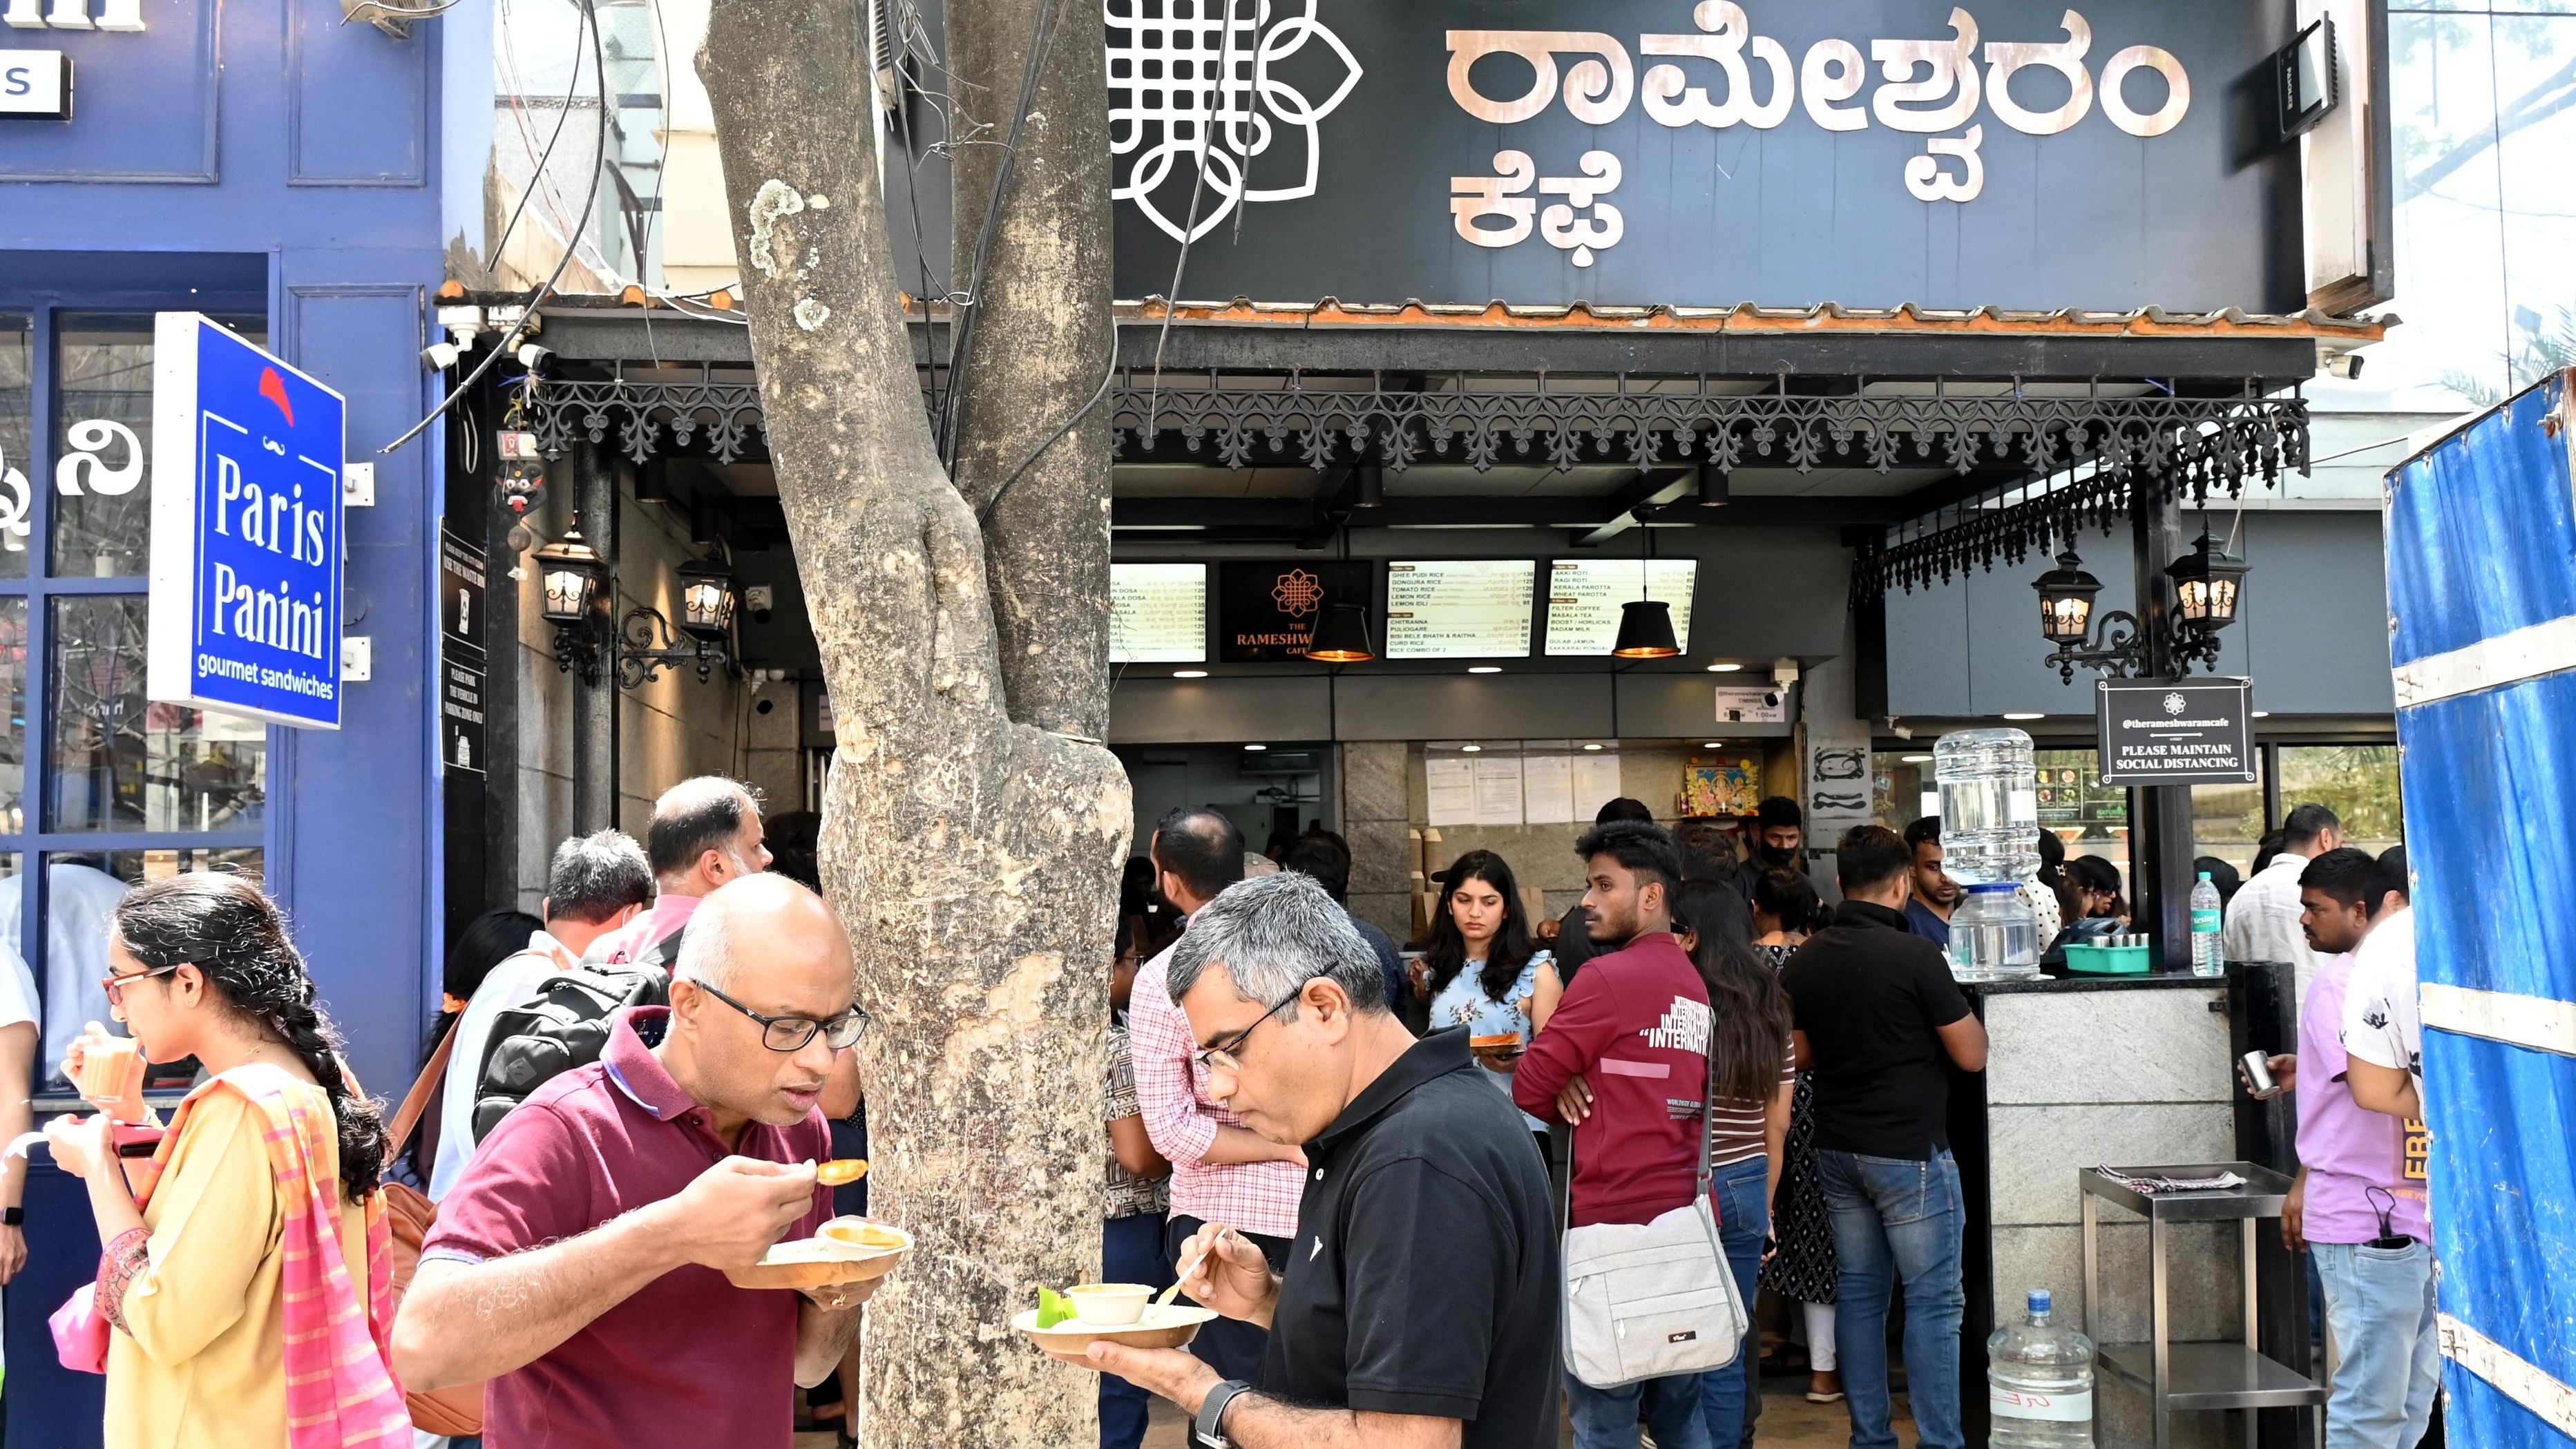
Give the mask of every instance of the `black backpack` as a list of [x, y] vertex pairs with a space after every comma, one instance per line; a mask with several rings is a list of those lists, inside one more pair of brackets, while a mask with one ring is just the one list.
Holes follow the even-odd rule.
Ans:
[[599, 964], [563, 971], [543, 979], [527, 999], [496, 1014], [477, 1076], [472, 1128], [477, 1143], [486, 1138], [502, 1118], [539, 1087], [564, 1072], [600, 1059], [609, 1035], [611, 1014], [622, 1008], [663, 1005], [669, 1000], [665, 976], [658, 969]]

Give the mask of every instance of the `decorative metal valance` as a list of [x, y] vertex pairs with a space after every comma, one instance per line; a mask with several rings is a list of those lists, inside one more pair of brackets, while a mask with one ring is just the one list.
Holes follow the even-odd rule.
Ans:
[[2286, 472], [2307, 470], [2309, 454], [2306, 404], [2296, 397], [2246, 400], [2247, 413], [2211, 427], [2113, 429], [2105, 444], [2048, 477], [1961, 502], [1891, 531], [1888, 539], [1861, 547], [1855, 562], [1854, 597], [1875, 600], [1891, 585], [1909, 592], [2003, 563], [2019, 565], [2090, 528], [2107, 535], [2128, 519], [2143, 489], [2153, 504], [2207, 504], [2214, 492], [2240, 498], [2249, 478], [2271, 486]]
[[[1198, 460], [1224, 468], [1370, 464], [1401, 470], [1418, 463], [1542, 466], [1714, 464], [1718, 467], [1947, 467], [1962, 475], [1983, 467], [2046, 476], [2099, 460], [2122, 469], [2188, 473], [2196, 490], [2240, 488], [2305, 461], [2305, 406], [2298, 399], [1991, 395], [1796, 395], [1779, 389], [1743, 393], [1708, 378], [1630, 375], [1578, 380], [1472, 374], [1333, 376], [1152, 375], [1129, 369], [1112, 390], [1110, 423], [1119, 460]], [[756, 384], [701, 370], [692, 376], [539, 381], [529, 402], [541, 446], [557, 457], [578, 437], [614, 446], [636, 463], [670, 448], [730, 463], [767, 444]]]

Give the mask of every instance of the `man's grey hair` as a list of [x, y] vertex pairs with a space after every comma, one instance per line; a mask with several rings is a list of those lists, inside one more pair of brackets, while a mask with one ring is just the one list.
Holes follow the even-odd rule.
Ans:
[[586, 924], [602, 924], [629, 906], [649, 903], [655, 895], [655, 879], [642, 846], [623, 832], [613, 828], [564, 840], [551, 857], [545, 896], [551, 918]]
[[[1340, 986], [1360, 1013], [1381, 1014], [1390, 1010], [1385, 976], [1373, 950], [1358, 933], [1347, 911], [1310, 877], [1294, 872], [1279, 872], [1230, 885], [1193, 917], [1175, 950], [1169, 973], [1170, 997], [1177, 1005], [1211, 964], [1225, 968], [1239, 999], [1270, 1006], [1294, 996], [1308, 980], [1326, 976]], [[1290, 1005], [1281, 1015], [1292, 1020], [1298, 1008]]]

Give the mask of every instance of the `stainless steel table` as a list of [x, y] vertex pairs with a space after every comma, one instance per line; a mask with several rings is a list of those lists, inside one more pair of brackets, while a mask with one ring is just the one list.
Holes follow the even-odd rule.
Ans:
[[[2173, 1411], [2290, 1408], [2312, 1411], [2306, 1421], [2321, 1444], [2327, 1387], [2257, 1351], [2256, 1224], [2280, 1216], [2292, 1179], [2252, 1162], [2114, 1168], [2129, 1176], [2198, 1179], [2232, 1172], [2246, 1181], [2240, 1188], [2145, 1195], [2088, 1168], [2079, 1172], [2085, 1277], [2084, 1326], [2097, 1345], [2100, 1367], [2148, 1396], [2153, 1424], [2153, 1449], [2169, 1449]], [[2243, 1342], [2173, 1342], [2170, 1337], [2166, 1229], [2171, 1223], [2242, 1221]], [[2145, 1218], [2148, 1230], [2150, 1339], [2142, 1343], [2104, 1343], [2097, 1328], [2100, 1297], [2098, 1206], [2103, 1200]], [[2256, 1444], [2256, 1418], [2249, 1412], [2244, 1419], [2247, 1449]]]

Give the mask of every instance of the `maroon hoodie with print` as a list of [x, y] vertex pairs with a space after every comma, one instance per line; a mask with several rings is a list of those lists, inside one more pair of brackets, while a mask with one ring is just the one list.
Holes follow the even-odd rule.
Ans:
[[1571, 1224], [1644, 1223], [1689, 1201], [1696, 1180], [1708, 1069], [1707, 1050], [1711, 1016], [1705, 984], [1671, 933], [1640, 936], [1619, 951], [1590, 959], [1564, 993], [1555, 1012], [1527, 1049], [1514, 1078], [1513, 1096], [1522, 1109], [1545, 1120], [1560, 1120], [1554, 1101], [1560, 1088], [1579, 1073], [1592, 1089], [1593, 1112], [1574, 1132]]

